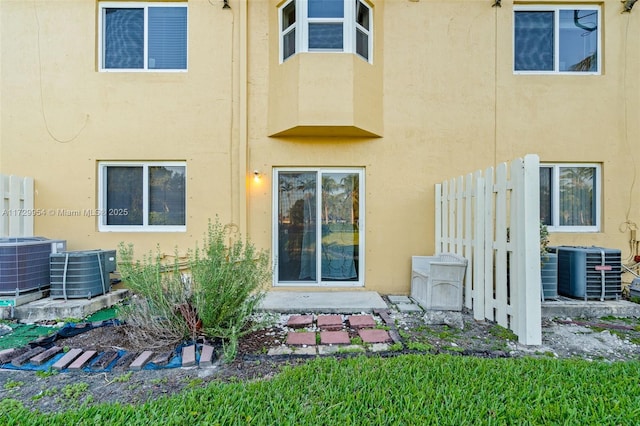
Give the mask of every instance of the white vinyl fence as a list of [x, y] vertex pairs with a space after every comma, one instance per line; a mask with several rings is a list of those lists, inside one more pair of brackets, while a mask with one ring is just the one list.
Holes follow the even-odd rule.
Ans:
[[464, 305], [473, 310], [474, 318], [478, 320], [488, 319], [510, 329], [518, 336], [519, 342], [528, 345], [541, 345], [541, 290], [539, 240], [539, 159], [537, 155], [527, 155], [522, 159], [513, 160], [510, 164], [502, 163], [497, 166], [446, 181], [436, 185], [436, 254], [448, 252], [459, 254], [468, 259], [464, 292]]
[[0, 237], [29, 237], [33, 236], [34, 228], [34, 217], [36, 213], [34, 206], [34, 183], [33, 178], [25, 178], [13, 175], [8, 176], [0, 174], [0, 189], [2, 192], [2, 205], [0, 209]]

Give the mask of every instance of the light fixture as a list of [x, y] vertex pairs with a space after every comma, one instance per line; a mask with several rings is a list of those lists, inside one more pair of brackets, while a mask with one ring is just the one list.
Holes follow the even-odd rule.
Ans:
[[223, 4], [224, 3], [222, 8], [225, 9], [229, 9], [231, 8], [229, 4], [228, 0], [223, 0]]
[[253, 178], [255, 182], [259, 182], [261, 178], [261, 174], [258, 170], [254, 170], [253, 173]]

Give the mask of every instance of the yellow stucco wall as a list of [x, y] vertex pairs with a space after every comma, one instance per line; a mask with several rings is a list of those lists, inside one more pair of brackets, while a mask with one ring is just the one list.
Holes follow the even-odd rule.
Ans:
[[[61, 0], [40, 2], [2, 1], [2, 160], [1, 173], [35, 177], [35, 206], [55, 213], [35, 219], [36, 235], [66, 239], [70, 249], [112, 248], [122, 241], [133, 241], [139, 251], [154, 249], [159, 242], [165, 252], [172, 253], [176, 245], [185, 250], [202, 238], [208, 220], [218, 214], [225, 223], [232, 220], [231, 200], [239, 196], [232, 189], [232, 168], [237, 169], [237, 159], [232, 159], [231, 152], [237, 149], [237, 125], [232, 118], [234, 81], [238, 78], [233, 76], [234, 15], [206, 2], [189, 2], [189, 72], [155, 73], [97, 72], [97, 2]], [[179, 160], [187, 163], [187, 233], [98, 233], [96, 218], [63, 216], [58, 210], [80, 211], [97, 208], [97, 163], [106, 160]]]
[[[313, 65], [320, 57], [289, 59], [304, 62], [291, 79], [278, 67], [277, 0], [230, 0], [231, 9], [222, 9], [222, 1], [189, 0], [189, 72], [173, 73], [106, 73], [97, 71], [97, 6], [86, 0], [0, 1], [0, 173], [35, 177], [37, 208], [74, 210], [97, 207], [97, 162], [101, 160], [182, 160], [187, 162], [187, 233], [100, 233], [95, 218], [51, 216], [36, 219], [36, 234], [66, 239], [71, 249], [112, 248], [121, 241], [134, 242], [140, 252], [160, 246], [170, 254], [176, 245], [185, 250], [200, 240], [208, 219], [218, 214], [224, 222], [235, 222], [259, 247], [272, 248], [272, 171], [274, 167], [364, 167], [366, 184], [365, 289], [388, 293], [408, 293], [411, 255], [434, 252], [434, 183], [530, 153], [538, 154], [542, 162], [598, 162], [603, 164], [602, 233], [552, 234], [552, 244], [598, 245], [623, 249], [623, 258], [629, 255], [627, 222], [640, 222], [640, 80], [640, 9], [622, 14], [619, 0], [588, 4], [602, 4], [602, 76], [513, 75], [513, 2], [503, 0], [500, 9], [483, 0], [374, 0], [374, 64], [355, 61], [349, 95], [311, 82], [335, 78], [327, 73], [345, 66], [344, 55], [325, 54], [326, 66]], [[353, 136], [331, 127], [354, 123], [376, 128], [377, 137]], [[278, 137], [269, 137], [279, 125], [291, 128], [302, 125], [321, 127]], [[326, 117], [333, 101], [346, 114]], [[278, 94], [298, 101], [292, 112]], [[255, 169], [263, 174], [259, 183], [246, 179]], [[319, 105], [308, 99], [323, 99]]]

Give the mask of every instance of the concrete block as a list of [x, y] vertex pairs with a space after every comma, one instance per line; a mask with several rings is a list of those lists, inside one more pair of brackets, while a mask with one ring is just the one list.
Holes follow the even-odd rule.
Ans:
[[329, 345], [318, 345], [317, 347], [317, 351], [319, 355], [331, 355], [336, 353], [344, 348], [344, 346], [335, 345], [337, 346]]
[[396, 305], [398, 311], [404, 313], [421, 312], [423, 311], [421, 307], [416, 304], [412, 303], [401, 303]]
[[370, 348], [370, 351], [373, 352], [381, 352], [388, 351], [389, 349], [389, 344], [387, 343], [373, 343]]
[[290, 347], [284, 346], [277, 346], [279, 347], [271, 348], [269, 349], [267, 354], [271, 356], [284, 355], [288, 355], [294, 352], [293, 351]]
[[386, 298], [388, 298], [389, 302], [393, 304], [397, 304], [401, 303], [404, 304], [408, 303], [412, 303], [411, 299], [407, 296], [401, 295], [390, 295]]
[[23, 305], [14, 307], [13, 312], [15, 318], [24, 323], [32, 323], [40, 321], [55, 320], [62, 318], [85, 318], [102, 309], [113, 306], [130, 295], [128, 289], [120, 289], [89, 299], [53, 299], [49, 298], [37, 300]]
[[460, 329], [464, 329], [464, 322], [463, 317], [461, 312], [457, 311], [447, 311], [431, 310], [427, 310], [423, 317], [425, 323], [431, 325], [446, 325], [450, 327]]
[[258, 311], [284, 313], [293, 313], [310, 312], [327, 314], [330, 313], [338, 313], [371, 312], [375, 309], [385, 309], [388, 307], [386, 303], [378, 293], [373, 291], [344, 291], [336, 292], [332, 291], [314, 292], [276, 291], [269, 291], [261, 302], [257, 309]]
[[309, 347], [295, 347], [293, 351], [293, 354], [298, 355], [303, 355], [312, 356], [316, 355], [316, 346], [311, 346]]

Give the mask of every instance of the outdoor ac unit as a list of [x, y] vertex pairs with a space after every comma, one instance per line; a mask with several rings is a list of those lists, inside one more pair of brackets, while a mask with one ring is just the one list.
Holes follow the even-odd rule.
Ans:
[[89, 298], [105, 294], [110, 291], [110, 273], [116, 270], [116, 250], [90, 250], [88, 251], [69, 251], [50, 255], [50, 297], [54, 299], [61, 298]]
[[621, 261], [621, 251], [616, 249], [610, 249], [592, 246], [587, 247], [558, 246], [557, 250], [558, 258], [558, 293], [566, 296], [585, 299], [598, 299], [602, 301], [606, 299], [619, 299], [621, 295], [621, 274], [622, 270]]

